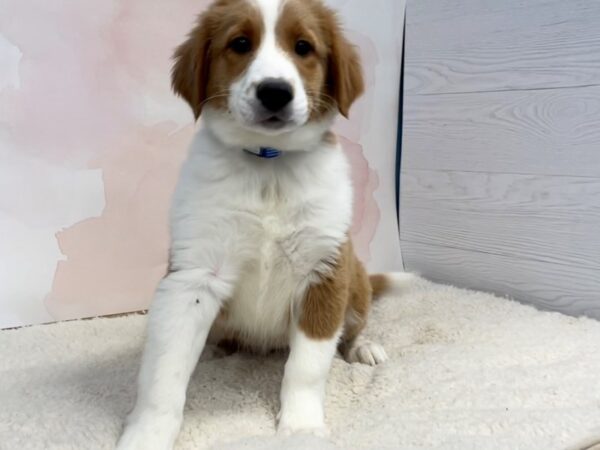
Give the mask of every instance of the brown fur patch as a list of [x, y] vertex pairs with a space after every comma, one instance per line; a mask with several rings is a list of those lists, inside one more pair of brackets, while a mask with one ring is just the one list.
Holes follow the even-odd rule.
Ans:
[[[175, 63], [172, 74], [173, 89], [189, 103], [197, 119], [200, 115], [203, 105], [209, 101], [217, 108], [226, 108], [230, 85], [241, 75], [251, 62], [259, 46], [264, 31], [262, 18], [258, 9], [246, 0], [217, 0], [208, 10], [199, 17], [197, 24], [190, 33], [187, 40], [177, 48], [174, 55]], [[245, 37], [252, 42], [252, 51], [244, 54], [237, 54], [229, 48], [230, 41], [238, 37]]]
[[371, 285], [363, 266], [354, 253], [351, 241], [349, 239], [340, 249], [340, 253], [336, 264], [331, 274], [322, 278], [321, 282], [310, 287], [302, 305], [302, 311], [299, 326], [311, 339], [329, 339], [333, 337], [345, 321], [343, 340], [350, 340], [357, 336], [365, 326], [371, 302]]
[[[276, 32], [279, 45], [288, 53], [295, 63], [302, 78], [309, 99], [311, 110], [311, 120], [317, 120], [337, 105], [340, 112], [347, 118], [351, 104], [363, 93], [364, 85], [360, 59], [355, 49], [344, 36], [336, 14], [320, 0], [288, 0], [285, 4], [279, 19]], [[314, 51], [305, 56], [299, 56], [295, 51], [296, 44], [300, 39], [311, 43]]]
[[390, 286], [390, 282], [389, 278], [384, 275], [380, 274], [376, 274], [374, 275], [370, 275], [369, 279], [371, 284], [373, 293], [373, 297], [378, 297], [388, 290]]
[[338, 141], [337, 137], [334, 132], [328, 131], [323, 135], [323, 143], [330, 145], [335, 145], [339, 142]]
[[342, 341], [351, 341], [357, 337], [366, 325], [372, 301], [372, 289], [370, 284], [368, 275], [363, 265], [353, 253], [353, 261], [351, 285], [349, 303], [346, 314], [346, 321]]

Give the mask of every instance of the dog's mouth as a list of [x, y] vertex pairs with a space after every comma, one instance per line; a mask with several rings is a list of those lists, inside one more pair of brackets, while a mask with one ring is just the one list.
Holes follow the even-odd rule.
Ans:
[[244, 107], [237, 108], [233, 107], [234, 116], [238, 119], [238, 123], [247, 129], [261, 134], [274, 135], [286, 133], [295, 129], [303, 125], [305, 121], [291, 108], [285, 108], [280, 111], [269, 111], [259, 105], [252, 105], [250, 108]]
[[259, 125], [263, 128], [270, 130], [281, 130], [287, 126], [291, 125], [291, 122], [277, 115], [274, 115], [260, 121], [259, 120]]

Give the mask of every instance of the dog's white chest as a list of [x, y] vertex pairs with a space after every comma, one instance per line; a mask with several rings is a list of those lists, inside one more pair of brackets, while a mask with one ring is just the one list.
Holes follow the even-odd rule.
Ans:
[[260, 226], [251, 229], [245, 238], [253, 256], [244, 263], [233, 297], [228, 304], [225, 327], [242, 336], [246, 343], [259, 348], [269, 348], [287, 345], [288, 329], [295, 300], [302, 295], [301, 291], [303, 284], [302, 263], [303, 255], [309, 242], [302, 241], [301, 236], [307, 233], [290, 219], [289, 209], [274, 207], [260, 212]]

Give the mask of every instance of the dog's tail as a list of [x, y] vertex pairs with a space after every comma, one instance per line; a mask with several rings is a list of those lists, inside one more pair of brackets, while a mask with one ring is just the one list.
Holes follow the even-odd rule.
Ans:
[[378, 274], [373, 274], [369, 276], [370, 283], [372, 288], [372, 293], [374, 300], [388, 293], [395, 293], [400, 294], [401, 291], [419, 277], [411, 273], [402, 272], [400, 273]]

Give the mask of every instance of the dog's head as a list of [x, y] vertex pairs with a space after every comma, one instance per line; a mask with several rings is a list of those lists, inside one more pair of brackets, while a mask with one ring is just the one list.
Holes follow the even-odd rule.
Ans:
[[319, 0], [217, 0], [199, 19], [187, 40], [176, 50], [172, 81], [174, 90], [188, 102], [197, 118], [205, 112], [207, 125], [217, 129], [217, 134], [232, 144], [236, 135], [247, 140], [258, 140], [262, 137], [298, 134], [325, 122], [330, 123], [336, 110], [347, 117], [351, 105], [363, 90], [363, 81], [359, 58], [355, 49], [343, 36], [335, 14]]

